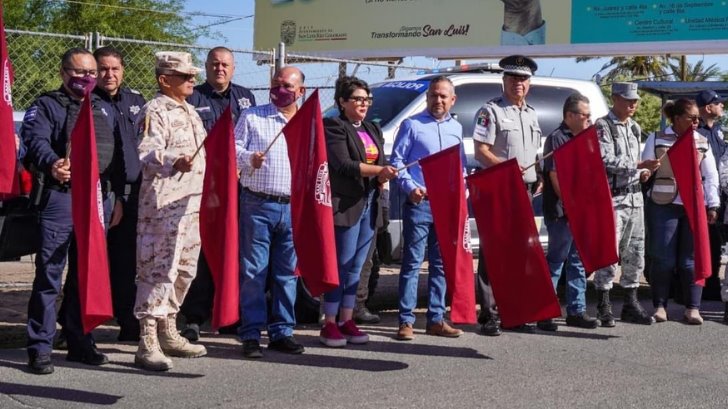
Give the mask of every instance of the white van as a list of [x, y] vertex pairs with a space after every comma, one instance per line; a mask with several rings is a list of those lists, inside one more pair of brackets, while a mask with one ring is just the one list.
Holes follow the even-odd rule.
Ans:
[[[472, 138], [475, 114], [486, 102], [502, 94], [502, 74], [497, 73], [498, 69], [488, 66], [484, 72], [458, 72], [430, 73], [407, 79], [389, 80], [371, 85], [374, 101], [365, 119], [379, 123], [382, 128], [385, 141], [385, 154], [391, 154], [392, 146], [402, 120], [426, 109], [426, 91], [431, 79], [440, 75], [445, 75], [454, 83], [457, 100], [450, 113], [462, 124], [467, 162], [468, 173], [475, 171], [479, 166], [473, 155], [474, 150]], [[562, 120], [563, 103], [569, 95], [577, 91], [589, 98], [593, 120], [608, 114], [608, 108], [604, 96], [596, 83], [580, 80], [533, 76], [526, 102], [535, 108], [544, 138], [559, 126]], [[395, 183], [390, 183], [390, 222], [389, 231], [392, 237], [393, 258], [398, 260], [401, 249], [401, 210], [406, 198], [398, 190]], [[545, 250], [547, 243], [547, 234], [540, 215], [541, 209], [540, 194], [534, 197], [534, 209], [537, 213], [537, 225], [540, 230], [540, 240]], [[479, 249], [479, 241], [475, 221], [471, 218], [472, 249]], [[339, 114], [334, 107], [326, 111], [327, 116]]]

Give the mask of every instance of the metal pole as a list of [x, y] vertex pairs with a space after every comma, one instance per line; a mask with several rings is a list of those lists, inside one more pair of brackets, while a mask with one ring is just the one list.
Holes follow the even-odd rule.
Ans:
[[281, 42], [280, 41], [277, 51], [275, 65], [275, 70], [277, 71], [279, 70], [286, 65], [286, 60], [285, 62], [286, 56], [285, 43]]

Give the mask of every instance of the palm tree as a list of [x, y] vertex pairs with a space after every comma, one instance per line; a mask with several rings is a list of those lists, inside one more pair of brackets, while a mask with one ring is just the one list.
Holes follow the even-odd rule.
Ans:
[[[602, 67], [593, 77], [596, 79], [602, 79], [608, 82], [612, 82], [620, 78], [627, 78], [645, 80], [661, 80], [668, 76], [668, 65], [667, 58], [662, 56], [617, 56], [612, 58], [606, 63]], [[575, 62], [580, 62], [592, 60], [599, 57], [578, 57]], [[601, 74], [606, 71], [604, 75]]]
[[705, 68], [703, 59], [694, 64], [686, 63], [684, 56], [681, 57], [671, 57], [670, 60], [669, 67], [675, 80], [682, 81], [688, 81], [692, 82], [705, 81], [713, 79], [719, 79], [722, 73], [719, 67], [715, 63]]

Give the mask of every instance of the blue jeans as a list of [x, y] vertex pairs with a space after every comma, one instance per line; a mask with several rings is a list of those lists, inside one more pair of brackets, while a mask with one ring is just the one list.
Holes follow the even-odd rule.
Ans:
[[434, 227], [429, 201], [423, 201], [418, 205], [405, 202], [402, 220], [403, 224], [403, 238], [402, 261], [399, 282], [399, 322], [413, 324], [415, 320], [414, 310], [417, 303], [417, 294], [419, 271], [425, 255], [425, 250], [427, 246], [428, 266], [428, 296], [427, 325], [440, 322], [444, 319], [445, 307], [446, 283], [441, 255]]
[[566, 309], [568, 315], [576, 315], [586, 311], [585, 297], [587, 282], [584, 268], [577, 250], [571, 233], [566, 218], [559, 218], [555, 220], [544, 219], [548, 232], [548, 249], [546, 257], [549, 267], [554, 288], [556, 289], [564, 267], [566, 271], [566, 299], [567, 305]]
[[[297, 278], [294, 273], [297, 260], [292, 238], [290, 205], [278, 203], [254, 196], [242, 190], [240, 198], [240, 305], [241, 325], [238, 330], [241, 340], [259, 340], [263, 329], [267, 326], [269, 340], [274, 341], [292, 335], [296, 323], [294, 309], [297, 287]], [[270, 320], [267, 315], [267, 304], [265, 294], [268, 283], [272, 300]]]
[[362, 267], [365, 261], [373, 239], [374, 231], [372, 216], [374, 201], [374, 192], [372, 191], [369, 195], [361, 216], [358, 222], [349, 227], [341, 226], [335, 226], [335, 234], [339, 280], [339, 287], [324, 294], [324, 314], [333, 316], [337, 314], [339, 307], [346, 309], [353, 309], [356, 301], [356, 293], [359, 282]]
[[648, 240], [650, 259], [650, 283], [654, 307], [666, 307], [669, 296], [671, 282], [673, 274], [676, 268], [679, 277], [686, 308], [699, 309], [702, 293], [702, 288], [694, 283], [694, 248], [693, 235], [683, 206], [671, 204], [665, 205], [658, 205], [648, 200], [646, 207], [647, 213], [646, 217], [649, 236]]

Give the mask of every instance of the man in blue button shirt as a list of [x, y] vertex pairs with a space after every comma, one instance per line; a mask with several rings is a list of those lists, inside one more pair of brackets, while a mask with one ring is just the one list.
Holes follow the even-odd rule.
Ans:
[[[214, 124], [228, 106], [232, 109], [233, 123], [236, 123], [240, 113], [248, 108], [256, 105], [255, 98], [249, 89], [231, 82], [235, 71], [235, 63], [232, 51], [225, 47], [220, 46], [211, 49], [208, 53], [205, 65], [206, 71], [206, 81], [202, 84], [195, 87], [192, 95], [187, 98], [188, 102], [195, 107], [202, 120], [208, 135]], [[192, 342], [197, 341], [199, 337], [199, 327], [210, 318], [214, 293], [214, 287], [208, 265], [202, 252], [198, 264], [197, 275], [183, 304], [180, 313], [186, 317], [186, 327], [182, 330], [182, 335]], [[235, 334], [238, 324], [220, 329], [220, 333]]]
[[[459, 337], [463, 331], [451, 327], [444, 321], [446, 285], [442, 259], [434, 228], [433, 219], [422, 172], [419, 164], [401, 170], [396, 182], [408, 198], [404, 206], [403, 217], [403, 252], [399, 283], [399, 328], [396, 339], [403, 340], [414, 340], [413, 326], [415, 319], [414, 311], [417, 300], [417, 286], [419, 270], [424, 258], [426, 246], [428, 251], [428, 305], [426, 334], [449, 337]], [[394, 167], [401, 169], [406, 165], [454, 145], [461, 144], [462, 163], [465, 164], [465, 156], [462, 147], [462, 125], [448, 113], [456, 100], [454, 86], [447, 77], [439, 76], [431, 80], [427, 93], [427, 109], [403, 121], [394, 143], [391, 162]]]

